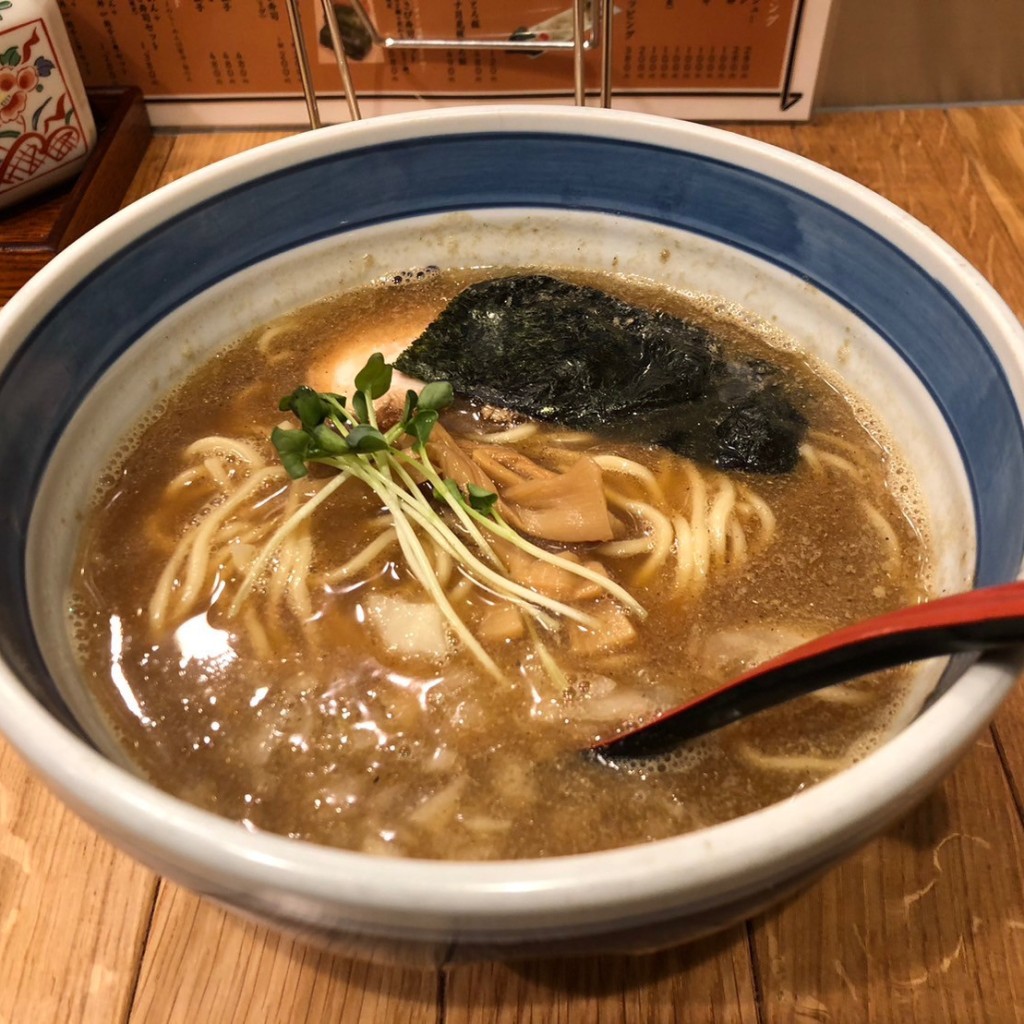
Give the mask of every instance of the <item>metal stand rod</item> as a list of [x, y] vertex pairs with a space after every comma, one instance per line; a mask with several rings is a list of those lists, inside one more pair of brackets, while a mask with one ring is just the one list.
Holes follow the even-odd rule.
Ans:
[[332, 0], [322, 0], [323, 10], [339, 72], [341, 77], [351, 121], [359, 121], [361, 117], [357, 96], [353, 83], [347, 55], [344, 49], [344, 43]]
[[[596, 45], [598, 33], [601, 47], [600, 102], [603, 107], [610, 107], [612, 100], [612, 52], [614, 0], [572, 0], [573, 36], [572, 40], [490, 39], [423, 39], [382, 36], [361, 0], [350, 0], [352, 9], [369, 34], [374, 45], [387, 49], [415, 49], [436, 50], [447, 49], [523, 51], [572, 50], [574, 59], [574, 101], [577, 106], [586, 106], [586, 53]], [[299, 0], [285, 0], [311, 130], [321, 127], [317, 96], [312, 84], [309, 59], [298, 6]], [[322, 0], [325, 19], [343, 86], [351, 120], [362, 118], [339, 23], [331, 0]], [[586, 25], [588, 13], [592, 15], [591, 26]]]
[[586, 106], [586, 66], [585, 62], [586, 50], [584, 45], [586, 26], [586, 15], [585, 0], [573, 0], [573, 9], [574, 83], [575, 105], [580, 106]]
[[321, 123], [316, 94], [312, 84], [307, 50], [302, 30], [301, 20], [298, 8], [297, 0], [286, 0], [287, 8], [297, 63], [306, 104], [309, 123], [311, 129], [321, 128]]
[[600, 0], [601, 8], [600, 18], [601, 30], [601, 59], [600, 100], [602, 108], [610, 108], [612, 100], [613, 52], [613, 32], [614, 0]]
[[[374, 44], [388, 50], [434, 50], [453, 49], [510, 51], [519, 50], [533, 52], [540, 50], [575, 50], [575, 42], [570, 40], [558, 41], [502, 40], [462, 38], [444, 39], [419, 39], [378, 36], [373, 39]], [[590, 50], [594, 44], [588, 39], [584, 39], [583, 46], [584, 50]], [[353, 5], [358, 0], [352, 0]]]
[[[385, 49], [467, 49], [511, 51], [518, 50], [530, 51], [547, 50], [575, 50], [576, 40], [536, 40], [452, 38], [405, 38], [382, 35], [361, 0], [350, 0], [350, 6], [371, 37], [373, 44]], [[591, 49], [593, 41], [584, 36], [584, 49]], [[585, 7], [588, 0], [581, 0]]]

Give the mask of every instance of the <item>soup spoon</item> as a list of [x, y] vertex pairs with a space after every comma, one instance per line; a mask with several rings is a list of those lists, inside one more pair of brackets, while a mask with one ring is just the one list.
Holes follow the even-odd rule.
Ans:
[[985, 651], [1024, 643], [1024, 581], [961, 593], [889, 612], [834, 631], [766, 661], [717, 688], [632, 729], [594, 744], [587, 753], [610, 767], [630, 760], [667, 754], [685, 742], [752, 715], [823, 688], [887, 668], [942, 655]]

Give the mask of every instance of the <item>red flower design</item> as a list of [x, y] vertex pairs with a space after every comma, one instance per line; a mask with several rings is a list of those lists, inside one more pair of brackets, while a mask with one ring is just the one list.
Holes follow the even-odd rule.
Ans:
[[27, 97], [24, 91], [18, 91], [10, 94], [0, 100], [0, 122], [8, 122], [20, 119], [27, 105]]
[[0, 68], [0, 122], [9, 122], [21, 119], [28, 103], [28, 93], [35, 88], [38, 82], [38, 73], [32, 65], [24, 65], [16, 69], [8, 67]]

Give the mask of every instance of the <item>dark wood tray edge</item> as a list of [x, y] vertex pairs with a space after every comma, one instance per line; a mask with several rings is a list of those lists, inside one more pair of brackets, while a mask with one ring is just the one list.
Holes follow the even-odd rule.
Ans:
[[[135, 88], [88, 90], [90, 106], [97, 124], [97, 142], [73, 185], [63, 195], [43, 194], [0, 214], [0, 302], [5, 300], [58, 252], [118, 209], [146, 152], [152, 133], [141, 90]], [[20, 230], [33, 215], [36, 219], [31, 238], [17, 236]], [[42, 220], [45, 233], [41, 242], [38, 220]]]

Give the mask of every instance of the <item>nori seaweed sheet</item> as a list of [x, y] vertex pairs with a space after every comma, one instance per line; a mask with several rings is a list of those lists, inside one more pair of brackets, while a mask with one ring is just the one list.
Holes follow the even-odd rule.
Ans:
[[500, 277], [471, 285], [458, 295], [394, 363], [398, 370], [423, 381], [448, 380], [459, 394], [573, 428], [603, 432], [607, 436], [662, 445], [682, 455], [722, 468], [764, 473], [789, 472], [795, 465], [807, 421], [785, 395], [781, 370], [764, 360], [727, 358], [719, 341], [705, 328], [665, 313], [634, 306], [599, 290], [542, 275]]

